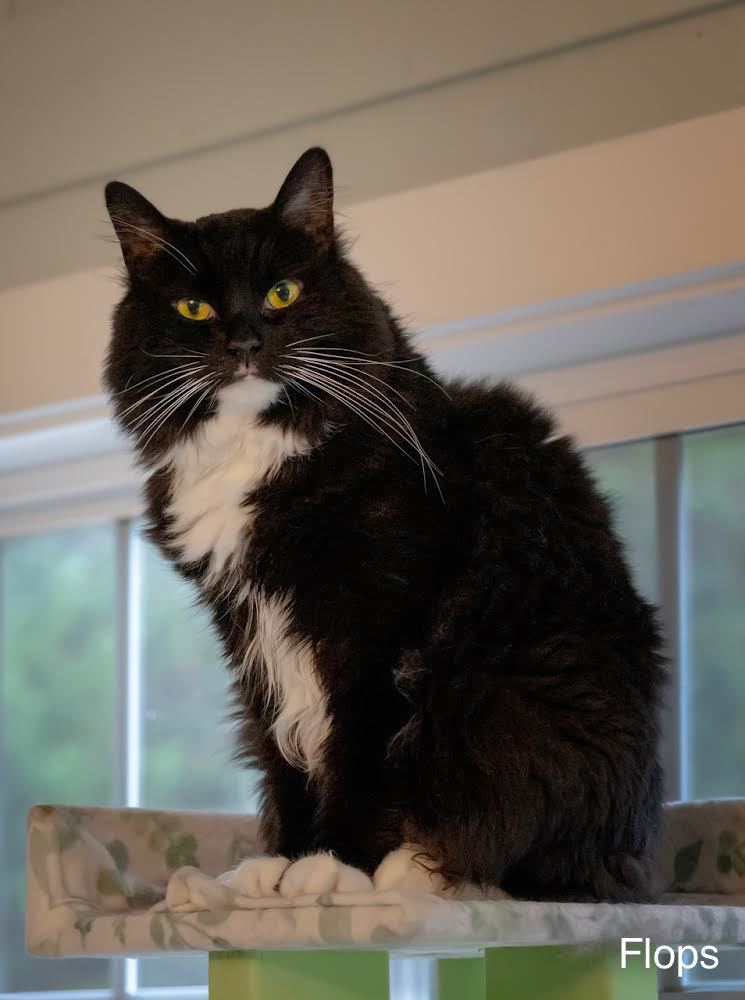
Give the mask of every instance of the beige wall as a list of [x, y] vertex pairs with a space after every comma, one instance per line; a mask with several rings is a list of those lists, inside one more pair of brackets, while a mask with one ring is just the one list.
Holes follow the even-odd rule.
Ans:
[[[169, 213], [187, 215], [269, 200], [290, 161], [309, 143], [324, 142], [334, 157], [343, 207], [745, 105], [745, 10], [742, 4], [670, 0], [486, 0], [349, 3], [342, 0], [276, 0], [267, 23], [256, 22], [253, 4], [232, 0], [134, 0], [118, 3], [95, 0], [15, 0], [16, 15], [1, 22], [0, 41], [0, 234], [0, 334], [19, 355], [0, 371], [0, 408], [5, 411], [95, 393], [105, 331], [93, 332], [91, 319], [103, 315], [114, 292], [92, 275], [116, 260], [116, 249], [100, 237], [108, 234], [100, 192], [104, 180], [116, 175], [140, 186]], [[538, 301], [542, 284], [502, 271], [496, 282], [514, 305]], [[574, 228], [561, 190], [543, 191], [539, 203], [550, 227]], [[489, 241], [494, 269], [510, 255], [509, 236], [496, 217]], [[444, 318], [426, 308], [427, 296], [420, 290], [399, 293], [402, 301], [426, 304], [413, 318], [429, 323]], [[429, 254], [436, 234], [406, 233], [411, 254]], [[539, 202], [514, 207], [513, 218], [529, 217]], [[385, 280], [405, 281], [405, 270], [386, 267]], [[55, 309], [53, 289], [69, 307], [64, 317]], [[561, 252], [568, 257], [577, 249], [568, 237]], [[12, 290], [40, 282], [39, 293]]]

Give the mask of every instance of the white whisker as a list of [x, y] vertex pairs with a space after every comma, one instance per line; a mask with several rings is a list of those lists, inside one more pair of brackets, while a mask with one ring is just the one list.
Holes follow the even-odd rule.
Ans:
[[[413, 410], [416, 409], [415, 405], [401, 393], [398, 389], [391, 385], [383, 379], [366, 371], [362, 373], [350, 371], [348, 365], [344, 362], [336, 362], [332, 360], [313, 358], [315, 357], [305, 357], [303, 360], [314, 365], [329, 369], [333, 371], [344, 371], [346, 375], [366, 382], [367, 379], [372, 379], [378, 382], [394, 393], [408, 406]], [[284, 357], [294, 361], [292, 355], [283, 355]]]
[[148, 407], [145, 413], [139, 415], [135, 423], [131, 426], [130, 431], [134, 431], [165, 408], [171, 401], [189, 385], [189, 380], [193, 380], [199, 373], [196, 372], [187, 374], [187, 381], [180, 379], [181, 383], [169, 389], [163, 397], [159, 399]]
[[329, 337], [332, 334], [323, 334], [306, 338], [293, 342], [287, 344], [286, 347], [291, 347], [312, 341]]
[[[152, 384], [153, 380], [151, 380], [150, 391], [145, 395], [141, 397], [119, 414], [120, 419], [133, 409], [140, 405], [154, 395], [162, 391], [167, 386], [169, 381], [179, 381], [187, 377], [191, 377], [198, 370], [203, 369], [204, 365], [196, 365], [194, 366], [188, 366], [188, 370], [174, 373], [168, 372], [154, 380], [156, 383], [160, 382], [164, 384]], [[145, 383], [138, 383], [139, 387]]]
[[134, 373], [127, 382], [122, 390], [112, 393], [112, 396], [117, 396], [125, 394], [154, 381], [167, 378], [180, 371], [190, 367], [196, 363], [193, 362], [189, 364], [177, 366], [174, 368], [169, 368], [163, 372], [159, 372], [144, 379], [137, 383], [131, 384], [131, 379]]
[[390, 440], [396, 448], [409, 458], [414, 458], [404, 449], [382, 428], [365, 412], [348, 399], [343, 396], [322, 381], [320, 376], [295, 368], [290, 368], [298, 378], [324, 391], [357, 414], [371, 426]]
[[[420, 457], [420, 462], [428, 465], [433, 476], [435, 472], [441, 474], [441, 470], [434, 464], [425, 451], [410, 422], [396, 405], [374, 386], [367, 385], [363, 379], [356, 378], [347, 372], [335, 372], [337, 379], [343, 378], [347, 380], [355, 378], [350, 387], [350, 381], [346, 381], [347, 391], [354, 392], [358, 399], [364, 399], [367, 404], [373, 406], [401, 436], [408, 439]], [[353, 389], [355, 385], [363, 388], [377, 397], [378, 402], [367, 399], [362, 395], [359, 388]]]
[[192, 416], [204, 400], [214, 391], [215, 383], [208, 385], [206, 389], [199, 395], [180, 427], [176, 436], [180, 436], [186, 428], [188, 423]]
[[417, 362], [418, 358], [404, 359], [394, 362], [369, 359], [340, 357], [330, 353], [331, 351], [346, 350], [342, 348], [328, 348], [316, 347], [312, 349], [301, 348], [297, 353], [299, 361], [313, 356], [313, 352], [324, 351], [327, 358], [331, 360], [339, 360], [351, 365], [380, 365], [385, 367], [396, 368], [424, 379], [435, 385], [445, 397], [450, 400], [450, 395], [439, 382], [423, 372], [407, 367], [409, 363]]
[[[359, 388], [363, 388], [374, 395], [379, 401], [391, 409], [405, 426], [411, 436], [416, 440], [417, 446], [421, 447], [413, 427], [397, 405], [375, 386], [370, 385], [367, 380], [372, 377], [378, 382], [395, 391], [394, 387], [390, 386], [381, 379], [375, 377], [366, 372], [362, 373], [345, 370], [345, 365], [338, 365], [331, 369], [325, 366], [328, 378], [332, 374], [347, 380], [347, 384], [351, 383]], [[402, 396], [405, 402], [412, 405]]]
[[287, 371], [280, 371], [284, 379], [294, 388], [308, 398], [322, 404], [323, 400], [320, 399], [312, 393], [305, 387], [285, 373]]
[[[425, 466], [429, 469], [441, 497], [442, 493], [436, 476], [440, 471], [425, 452], [412, 426], [397, 406], [389, 399], [372, 386], [364, 386], [365, 391], [377, 394], [379, 401], [366, 395], [353, 383], [341, 381], [337, 372], [334, 379], [329, 374], [318, 371], [284, 366], [299, 378], [323, 390], [349, 408], [382, 434], [400, 451], [412, 460], [418, 461], [395, 440], [392, 434], [396, 435], [414, 449], [421, 467], [426, 491], [426, 479]], [[392, 433], [388, 433], [381, 424], [381, 420], [385, 423]]]
[[178, 359], [196, 357], [208, 357], [208, 354], [201, 352], [192, 351], [182, 354], [154, 354], [142, 348], [142, 353], [149, 357], [163, 359]]
[[191, 396], [204, 387], [206, 383], [210, 382], [217, 377], [211, 373], [202, 378], [192, 385], [187, 387], [169, 408], [157, 418], [155, 424], [150, 427], [145, 438], [140, 443], [140, 447], [144, 450], [149, 442], [169, 417], [188, 401]]
[[[322, 346], [317, 345], [313, 348], [301, 348], [301, 352], [310, 351], [332, 352], [336, 351], [351, 354], [358, 355], [365, 358], [374, 359], [379, 357], [385, 353], [382, 350], [378, 352], [366, 352], [338, 345]], [[305, 341], [297, 341], [292, 344], [285, 345], [288, 347], [303, 343]], [[307, 338], [309, 340], [318, 338]]]

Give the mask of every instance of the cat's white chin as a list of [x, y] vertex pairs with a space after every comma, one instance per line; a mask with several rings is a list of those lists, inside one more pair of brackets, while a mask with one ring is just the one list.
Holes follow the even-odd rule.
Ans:
[[277, 399], [282, 389], [280, 384], [260, 377], [249, 367], [243, 365], [235, 372], [239, 377], [233, 382], [221, 390], [219, 395], [220, 411], [241, 411], [247, 415], [257, 415]]

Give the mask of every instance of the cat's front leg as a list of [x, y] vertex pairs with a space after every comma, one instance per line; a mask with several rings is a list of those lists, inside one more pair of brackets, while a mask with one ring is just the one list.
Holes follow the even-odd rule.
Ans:
[[280, 897], [289, 898], [333, 892], [371, 892], [373, 887], [369, 877], [354, 867], [344, 864], [334, 853], [318, 849], [312, 830], [316, 800], [313, 782], [306, 773], [291, 765], [268, 745], [263, 747], [260, 823], [260, 842], [266, 853], [244, 859], [236, 868], [222, 876], [220, 881], [241, 895], [252, 899]]
[[271, 721], [265, 717], [260, 700], [252, 690], [240, 689], [240, 694], [246, 717], [238, 732], [238, 749], [240, 757], [258, 776], [258, 794], [259, 840], [262, 850], [269, 855], [279, 855], [293, 858], [306, 853], [310, 846], [314, 807], [314, 799], [307, 780], [307, 774], [290, 764], [280, 753], [272, 734]]
[[265, 762], [261, 783], [260, 840], [268, 855], [278, 855], [293, 859], [303, 856], [313, 848], [313, 822], [315, 802], [306, 774], [290, 764], [275, 751], [271, 760]]
[[[343, 862], [372, 875], [384, 857], [401, 844], [403, 838], [401, 812], [397, 805], [392, 778], [385, 760], [384, 744], [378, 745], [375, 734], [362, 725], [348, 727], [336, 716], [325, 747], [324, 764], [317, 776], [318, 798], [311, 849], [318, 852], [331, 852]], [[361, 712], [356, 718], [364, 719]]]
[[275, 896], [289, 898], [333, 892], [372, 892], [372, 882], [368, 876], [353, 866], [344, 863], [338, 855], [320, 845], [314, 831], [318, 783], [306, 773], [291, 765], [277, 754], [276, 758], [267, 763], [262, 781], [261, 842], [267, 854], [246, 859], [223, 878], [224, 883], [248, 898], [269, 898]]

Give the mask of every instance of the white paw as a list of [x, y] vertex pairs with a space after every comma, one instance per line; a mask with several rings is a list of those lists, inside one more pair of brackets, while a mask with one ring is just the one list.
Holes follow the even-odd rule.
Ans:
[[266, 898], [277, 894], [277, 887], [290, 862], [284, 856], [259, 856], [246, 859], [239, 864], [235, 869], [220, 876], [217, 881], [241, 895], [252, 898]]
[[372, 881], [365, 873], [341, 862], [332, 855], [326, 853], [306, 856], [292, 863], [287, 869], [281, 879], [278, 892], [284, 897], [292, 897], [306, 895], [319, 895], [326, 892], [363, 892], [372, 891], [373, 887]]
[[389, 853], [382, 861], [373, 875], [373, 882], [377, 891], [397, 890], [414, 893], [429, 893], [444, 894], [446, 890], [446, 881], [435, 869], [436, 865], [427, 855], [424, 849], [414, 844], [405, 844], [396, 850]]

